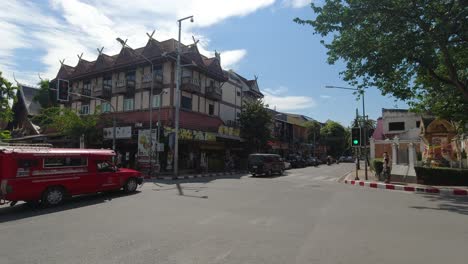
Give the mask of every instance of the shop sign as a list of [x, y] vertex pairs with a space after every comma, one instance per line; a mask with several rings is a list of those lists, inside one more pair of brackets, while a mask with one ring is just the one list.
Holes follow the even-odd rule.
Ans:
[[[125, 127], [116, 127], [116, 139], [130, 139], [132, 135], [132, 128], [131, 126], [127, 126]], [[113, 139], [113, 129], [112, 127], [110, 128], [104, 128], [103, 131], [103, 135], [104, 139]]]
[[[199, 131], [197, 130], [186, 129], [180, 128], [178, 136], [179, 140], [185, 140], [206, 141], [216, 141], [216, 135], [215, 133]], [[165, 127], [164, 132], [165, 136], [169, 135], [171, 133], [175, 132], [175, 128]]]
[[232, 127], [230, 127], [222, 125], [218, 129], [218, 134], [223, 135], [234, 136], [239, 137], [240, 135], [240, 129]]
[[[139, 130], [138, 133], [138, 156], [140, 157], [145, 156], [149, 156], [151, 147], [151, 141], [149, 135], [150, 135], [150, 131], [149, 129], [147, 130]], [[156, 136], [156, 132], [152, 132], [153, 149], [154, 153], [156, 150], [156, 144], [157, 140]]]

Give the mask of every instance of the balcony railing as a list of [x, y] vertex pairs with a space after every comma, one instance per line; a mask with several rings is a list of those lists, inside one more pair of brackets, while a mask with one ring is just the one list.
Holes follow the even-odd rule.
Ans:
[[120, 94], [134, 94], [135, 92], [135, 80], [121, 80], [117, 81], [115, 91], [113, 92]]
[[206, 97], [215, 100], [221, 100], [222, 98], [222, 91], [220, 87], [218, 86], [212, 85], [210, 85], [206, 87], [205, 94]]
[[199, 79], [194, 78], [190, 77], [182, 77], [181, 88], [183, 90], [189, 92], [201, 92], [200, 83]]
[[[141, 84], [140, 89], [148, 90], [151, 89], [151, 85], [152, 81], [151, 74], [146, 74], [144, 75], [143, 75]], [[154, 76], [154, 82], [153, 87], [156, 89], [162, 89], [163, 79], [162, 75], [161, 74], [157, 74], [155, 75]]]
[[104, 84], [103, 86], [102, 84], [97, 86], [93, 90], [93, 96], [103, 98], [110, 98], [112, 95], [112, 85], [108, 84]]

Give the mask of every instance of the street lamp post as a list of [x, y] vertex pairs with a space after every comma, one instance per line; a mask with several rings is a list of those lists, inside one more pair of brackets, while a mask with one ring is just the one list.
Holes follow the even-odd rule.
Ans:
[[[149, 126], [150, 134], [149, 132], [150, 142], [149, 162], [150, 164], [150, 175], [152, 178], [153, 174], [153, 136], [152, 138], [153, 126], [152, 128], [153, 122], [152, 120], [153, 116], [152, 112], [153, 106], [153, 98], [154, 76], [154, 66], [153, 62], [142, 54], [139, 54], [135, 53], [149, 63], [150, 63], [151, 67], [151, 86], [150, 90], [149, 109]], [[116, 38], [116, 39], [123, 47], [127, 47], [131, 49], [131, 48], [127, 43], [120, 38]], [[157, 165], [159, 165], [159, 157], [157, 160]], [[159, 144], [159, 139], [157, 143]], [[159, 109], [160, 111], [160, 106]]]
[[364, 144], [365, 160], [365, 179], [368, 180], [368, 173], [367, 169], [368, 163], [367, 142], [367, 126], [366, 122], [365, 103], [365, 93], [364, 89], [353, 88], [334, 86], [324, 86], [327, 88], [337, 89], [341, 89], [357, 91], [362, 95], [362, 99], [363, 117], [363, 123], [362, 127], [364, 139], [363, 144]]
[[181, 54], [180, 50], [181, 42], [181, 31], [182, 21], [189, 19], [193, 23], [193, 16], [189, 16], [178, 20], [178, 39], [177, 50], [176, 83], [176, 88], [175, 121], [175, 140], [174, 149], [175, 147], [174, 154], [174, 178], [178, 177], [178, 165], [179, 143], [178, 141], [179, 127], [180, 101], [180, 91], [181, 73], [180, 54]]

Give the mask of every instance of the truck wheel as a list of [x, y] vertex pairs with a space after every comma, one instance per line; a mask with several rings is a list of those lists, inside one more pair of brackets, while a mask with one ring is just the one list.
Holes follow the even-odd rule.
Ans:
[[64, 201], [66, 193], [64, 189], [60, 187], [51, 187], [47, 189], [43, 193], [42, 197], [41, 202], [43, 206], [55, 206], [60, 204]]
[[136, 191], [137, 187], [137, 185], [138, 185], [136, 180], [137, 179], [131, 178], [128, 180], [127, 181], [124, 186], [124, 191], [127, 193], [131, 193]]

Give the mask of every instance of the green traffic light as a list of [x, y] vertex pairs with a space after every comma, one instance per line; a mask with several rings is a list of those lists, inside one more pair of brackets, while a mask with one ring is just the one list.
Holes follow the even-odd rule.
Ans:
[[353, 144], [356, 145], [358, 145], [359, 142], [356, 138], [354, 141], [353, 139]]

